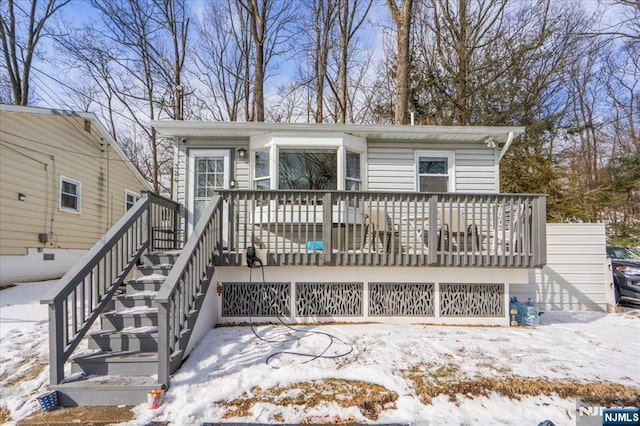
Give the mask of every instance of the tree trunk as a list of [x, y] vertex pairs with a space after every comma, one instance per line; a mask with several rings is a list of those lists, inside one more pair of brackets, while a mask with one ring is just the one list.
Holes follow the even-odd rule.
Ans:
[[407, 124], [409, 115], [408, 112], [409, 88], [410, 68], [410, 39], [412, 15], [412, 6], [413, 0], [404, 0], [401, 9], [398, 8], [394, 0], [386, 0], [392, 17], [397, 29], [396, 43], [397, 47], [396, 76], [396, 97], [394, 121], [395, 124]]

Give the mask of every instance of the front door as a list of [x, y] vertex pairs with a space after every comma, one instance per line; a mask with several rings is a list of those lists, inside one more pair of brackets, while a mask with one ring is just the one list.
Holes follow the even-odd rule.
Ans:
[[[217, 191], [230, 188], [230, 154], [228, 150], [209, 150], [200, 149], [196, 150], [191, 150], [189, 155], [190, 175], [191, 175], [189, 217], [189, 233], [191, 233], [201, 217], [206, 207], [211, 199]], [[223, 229], [223, 238], [226, 244], [226, 239], [228, 224], [225, 219]], [[225, 213], [224, 218], [228, 217]]]

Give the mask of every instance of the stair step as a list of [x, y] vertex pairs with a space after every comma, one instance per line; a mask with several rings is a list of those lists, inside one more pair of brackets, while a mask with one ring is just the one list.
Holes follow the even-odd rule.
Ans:
[[115, 310], [119, 311], [131, 308], [140, 307], [153, 307], [153, 302], [157, 293], [152, 291], [147, 291], [145, 292], [127, 293], [120, 295], [115, 298]]
[[158, 252], [152, 252], [144, 255], [144, 260], [145, 264], [149, 265], [168, 264], [174, 264], [181, 252], [180, 250], [172, 250], [174, 251]]
[[90, 350], [115, 351], [129, 351], [152, 352], [157, 352], [158, 348], [158, 340], [157, 327], [153, 326], [147, 327], [127, 328], [120, 331], [101, 331], [92, 333], [88, 335], [88, 347]]
[[62, 383], [53, 387], [58, 393], [58, 404], [63, 407], [78, 406], [104, 406], [135, 405], [147, 402], [147, 391], [161, 389], [161, 387], [152, 376], [79, 376], [78, 380]]
[[127, 291], [132, 290], [135, 292], [140, 291], [158, 291], [166, 279], [166, 275], [155, 273], [150, 275], [144, 275], [134, 279], [128, 280], [126, 283], [126, 287]]
[[171, 270], [173, 266], [173, 264], [166, 263], [168, 264], [141, 265], [137, 265], [137, 269], [140, 274], [144, 276], [157, 275], [167, 276]]
[[158, 326], [157, 308], [140, 307], [107, 312], [101, 315], [100, 318], [101, 329], [105, 331], [120, 330], [130, 327], [135, 328], [141, 327]]
[[71, 368], [71, 373], [82, 373], [86, 375], [115, 375], [148, 376], [157, 374], [158, 370], [158, 357], [157, 353], [133, 351], [115, 351], [113, 352], [98, 352], [85, 355], [83, 354], [77, 356], [72, 359]]

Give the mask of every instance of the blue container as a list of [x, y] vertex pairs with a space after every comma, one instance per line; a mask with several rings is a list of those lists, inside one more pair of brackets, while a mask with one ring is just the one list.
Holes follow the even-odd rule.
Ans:
[[43, 411], [50, 411], [54, 409], [58, 405], [57, 396], [57, 391], [53, 391], [48, 393], [37, 398], [38, 403]]
[[523, 325], [528, 326], [535, 326], [539, 325], [539, 312], [538, 308], [534, 302], [529, 298], [526, 304], [522, 304], [522, 311], [521, 320]]
[[[518, 326], [522, 324], [522, 303], [518, 301], [517, 297], [515, 297], [515, 296], [510, 298], [509, 309], [509, 317], [511, 322], [513, 318], [512, 315], [512, 311], [516, 311], [515, 320]], [[512, 324], [510, 325], [514, 325], [516, 324]]]

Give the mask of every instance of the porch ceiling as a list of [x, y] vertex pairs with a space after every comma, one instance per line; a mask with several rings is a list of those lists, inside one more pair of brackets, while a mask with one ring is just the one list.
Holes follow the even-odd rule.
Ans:
[[497, 145], [507, 142], [510, 132], [514, 137], [525, 133], [525, 128], [521, 126], [449, 126], [369, 125], [347, 124], [317, 124], [283, 123], [237, 122], [174, 121], [153, 121], [152, 124], [162, 136], [247, 138], [270, 133], [294, 133], [298, 134], [341, 133], [362, 137], [368, 140], [392, 140], [436, 142], [451, 142], [476, 143], [485, 142], [491, 138]]

